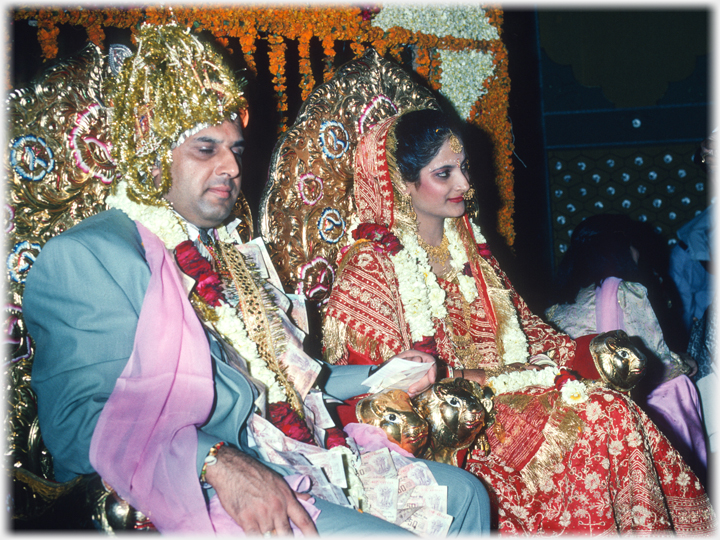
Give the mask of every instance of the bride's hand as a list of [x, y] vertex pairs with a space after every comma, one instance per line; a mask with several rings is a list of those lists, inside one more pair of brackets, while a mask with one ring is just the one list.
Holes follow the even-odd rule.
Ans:
[[513, 363], [506, 366], [511, 371], [535, 370], [538, 370], [544, 369], [545, 366], [531, 364], [525, 363]]
[[407, 394], [413, 397], [419, 394], [431, 386], [435, 382], [437, 375], [437, 367], [435, 359], [433, 356], [427, 353], [411, 349], [400, 353], [394, 356], [408, 360], [423, 363], [432, 363], [433, 367], [429, 370], [422, 379], [409, 386]]
[[484, 369], [457, 369], [453, 372], [463, 378], [473, 381], [483, 386], [486, 384], [486, 374]]

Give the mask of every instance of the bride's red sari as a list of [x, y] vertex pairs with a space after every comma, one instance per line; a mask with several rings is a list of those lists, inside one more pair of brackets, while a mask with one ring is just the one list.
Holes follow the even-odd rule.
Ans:
[[[469, 453], [464, 466], [484, 481], [494, 504], [501, 533], [586, 533], [599, 534], [611, 532], [673, 530], [679, 533], [708, 533], [714, 531], [714, 512], [698, 479], [646, 415], [627, 396], [590, 382], [586, 402], [567, 404], [558, 389], [531, 387], [495, 396], [496, 422], [487, 432], [491, 450], [488, 457], [478, 450]], [[566, 335], [558, 332], [530, 312], [467, 217], [454, 220], [468, 259], [462, 273], [473, 277], [478, 293], [473, 302], [466, 302], [456, 280], [437, 280], [445, 296], [446, 318], [433, 320], [434, 333], [414, 342], [400, 292], [398, 272], [391, 257], [404, 248], [396, 235], [408, 220], [399, 213], [394, 188], [402, 181], [388, 164], [386, 143], [395, 119], [387, 119], [361, 137], [356, 153], [354, 190], [361, 226], [355, 230], [356, 243], [345, 253], [327, 306], [323, 331], [326, 360], [332, 363], [378, 363], [410, 347], [433, 353], [443, 365], [455, 368], [483, 368], [489, 376], [503, 372], [507, 364], [527, 361], [532, 355], [546, 354], [560, 366], [573, 365], [577, 344]]]

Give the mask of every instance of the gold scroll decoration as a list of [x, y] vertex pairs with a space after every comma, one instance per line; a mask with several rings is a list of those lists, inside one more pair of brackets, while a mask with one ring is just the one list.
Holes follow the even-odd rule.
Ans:
[[52, 459], [43, 444], [37, 420], [36, 398], [30, 387], [33, 346], [22, 317], [22, 295], [26, 275], [43, 246], [50, 238], [105, 208], [104, 201], [115, 173], [107, 148], [107, 112], [104, 101], [103, 82], [111, 72], [108, 63], [97, 46], [90, 44], [75, 57], [51, 66], [29, 87], [13, 91], [8, 98], [9, 137], [4, 156], [7, 174], [6, 205], [7, 250], [6, 255], [7, 300], [5, 315], [10, 346], [6, 350], [5, 374], [8, 385], [6, 424], [14, 478], [14, 519], [31, 519], [46, 513], [51, 502], [73, 490], [74, 485], [53, 483]]
[[431, 92], [414, 82], [408, 73], [396, 64], [384, 59], [372, 48], [368, 48], [362, 56], [341, 66], [329, 81], [317, 87], [303, 104], [293, 125], [276, 144], [271, 159], [268, 182], [262, 194], [259, 211], [259, 226], [286, 292], [301, 294], [312, 305], [322, 305], [329, 295], [337, 269], [336, 258], [341, 248], [351, 243], [349, 232], [356, 209], [353, 193], [353, 158], [359, 135], [383, 119], [413, 108], [440, 108]]

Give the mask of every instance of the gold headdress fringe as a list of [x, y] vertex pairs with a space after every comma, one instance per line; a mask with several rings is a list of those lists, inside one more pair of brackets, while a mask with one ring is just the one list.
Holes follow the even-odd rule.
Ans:
[[[137, 35], [137, 52], [125, 60], [117, 77], [107, 81], [107, 89], [111, 107], [110, 128], [113, 159], [117, 165], [117, 171], [128, 184], [128, 196], [137, 203], [156, 205], [159, 198], [169, 190], [171, 184], [170, 169], [173, 146], [184, 136], [235, 117], [248, 106], [243, 92], [244, 81], [238, 81], [219, 55], [190, 32], [175, 25], [157, 26], [144, 23]], [[152, 171], [155, 166], [160, 167], [162, 179], [159, 188], [154, 185]]]
[[257, 345], [259, 355], [274, 374], [281, 385], [290, 404], [303, 419], [304, 411], [300, 398], [288, 378], [287, 370], [281, 361], [287, 343], [283, 325], [278, 313], [278, 309], [272, 298], [272, 294], [264, 284], [262, 277], [252, 261], [244, 257], [233, 245], [218, 242], [221, 255], [226, 262], [235, 284], [239, 296], [238, 313], [242, 318], [249, 336]]

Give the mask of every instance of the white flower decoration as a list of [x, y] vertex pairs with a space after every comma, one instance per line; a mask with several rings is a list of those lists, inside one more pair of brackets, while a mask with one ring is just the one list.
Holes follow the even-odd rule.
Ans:
[[633, 448], [640, 446], [642, 443], [642, 438], [640, 434], [636, 431], [634, 431], [628, 436], [626, 440], [628, 445]]
[[582, 403], [588, 400], [587, 388], [583, 382], [576, 380], [570, 380], [563, 385], [561, 391], [561, 396], [565, 402], [571, 405]]
[[478, 6], [459, 6], [455, 7], [394, 5], [386, 5], [372, 20], [372, 25], [381, 28], [386, 31], [393, 27], [400, 27], [416, 32], [433, 35], [440, 37], [451, 36], [457, 38], [473, 40], [496, 40], [500, 38], [497, 28], [491, 25], [485, 14], [485, 10]]
[[492, 54], [478, 51], [467, 50], [458, 52], [446, 50], [440, 50], [442, 72], [440, 81], [442, 86], [441, 92], [453, 105], [463, 119], [469, 118], [472, 107], [480, 97], [486, 94], [485, 81], [493, 76], [495, 68]]
[[610, 454], [610, 455], [615, 456], [619, 455], [623, 452], [624, 448], [622, 442], [615, 440], [610, 443], [608, 450]]
[[595, 402], [591, 402], [586, 409], [586, 413], [587, 419], [591, 422], [595, 422], [600, 416], [602, 411], [599, 403]]
[[594, 490], [598, 488], [600, 484], [600, 477], [597, 473], [593, 472], [586, 475], [584, 480], [585, 488], [590, 491]]
[[487, 379], [487, 385], [491, 387], [496, 395], [520, 391], [529, 387], [541, 387], [545, 388], [553, 386], [555, 377], [559, 372], [558, 368], [553, 366], [538, 370], [524, 370], [501, 374]]

